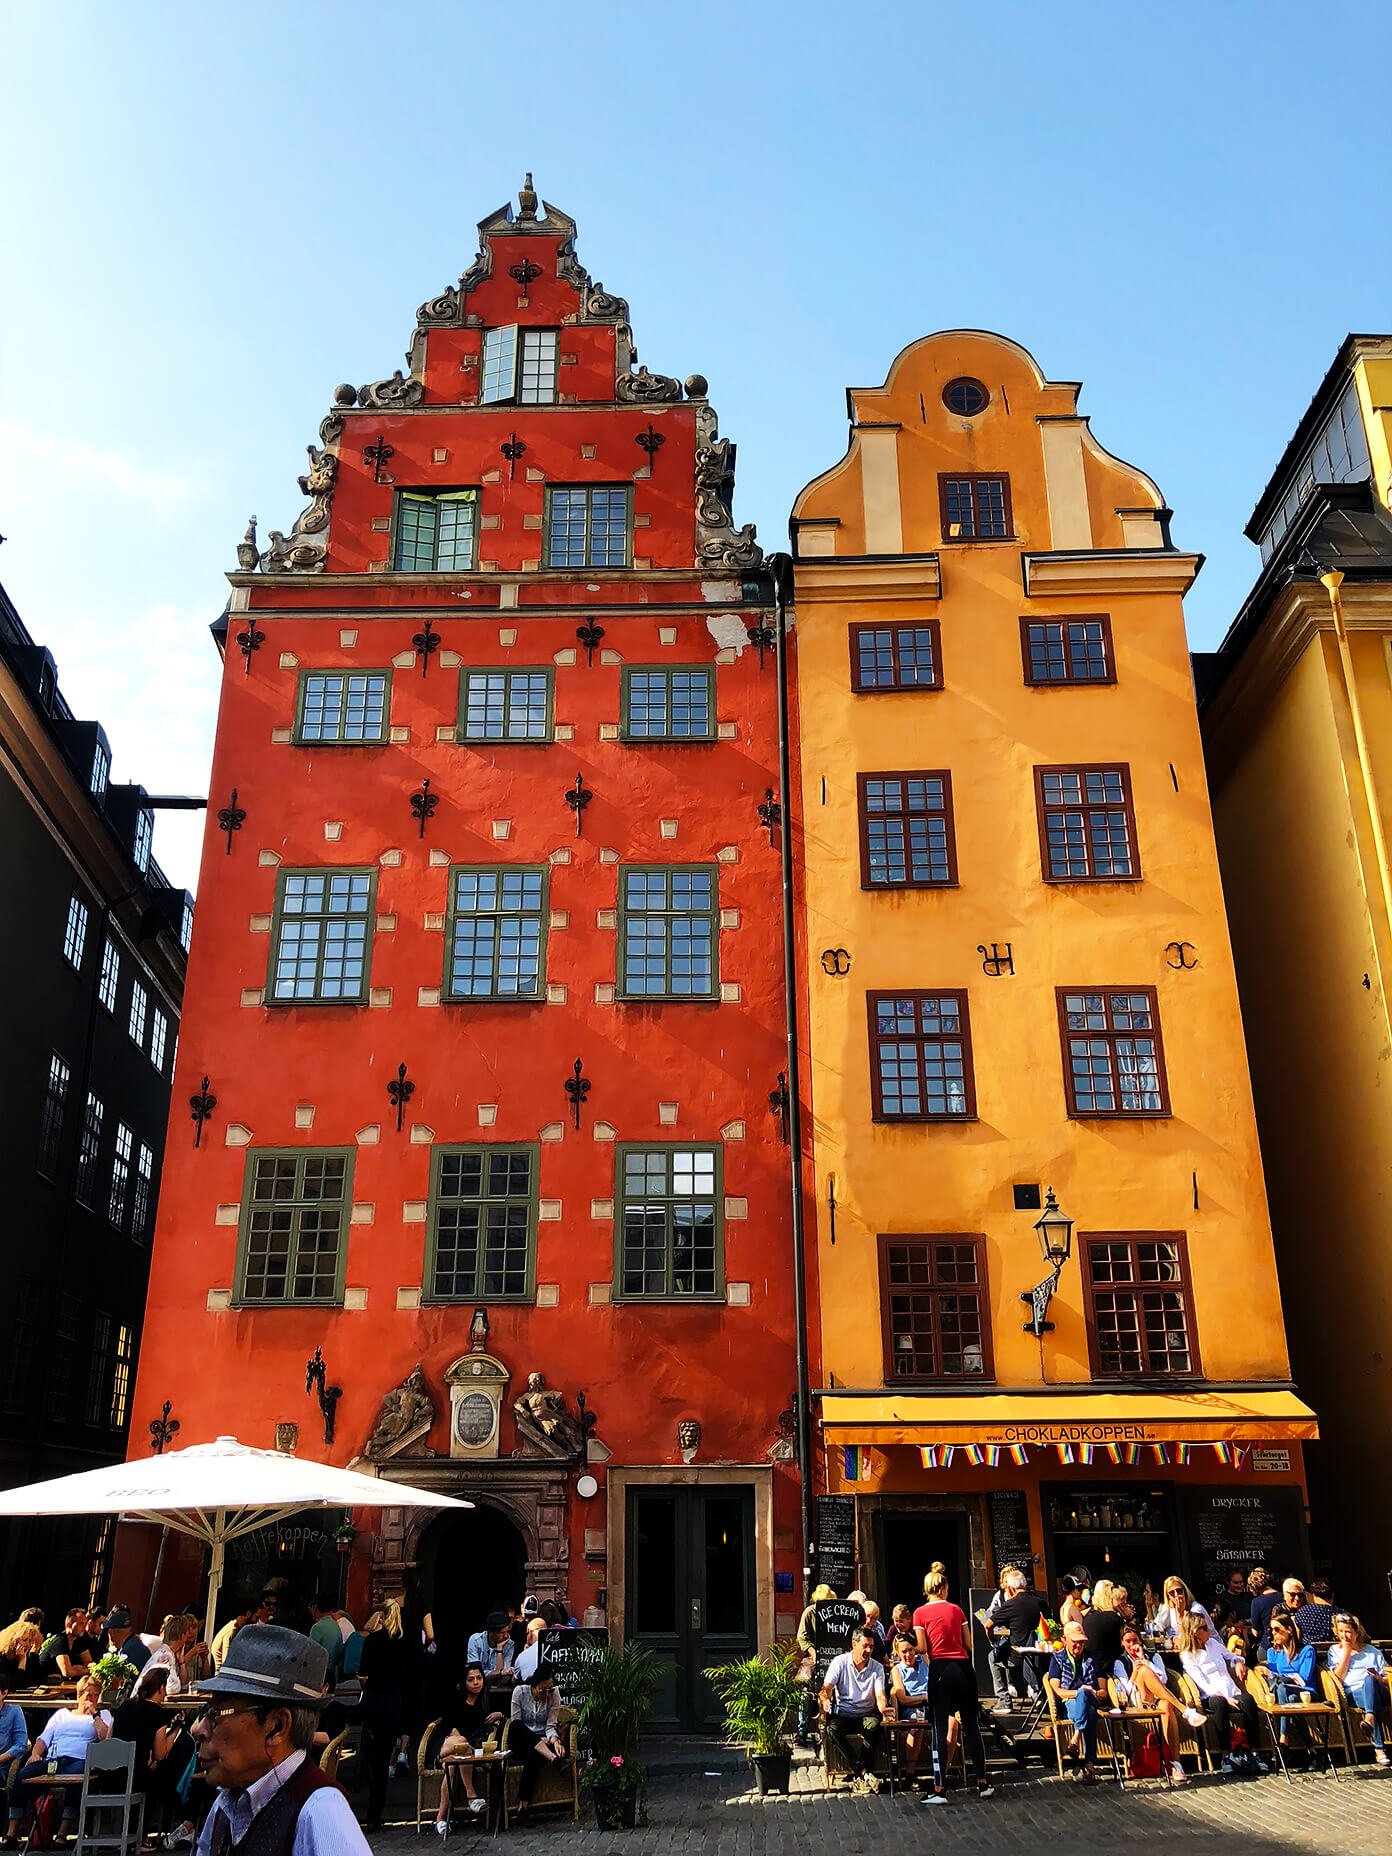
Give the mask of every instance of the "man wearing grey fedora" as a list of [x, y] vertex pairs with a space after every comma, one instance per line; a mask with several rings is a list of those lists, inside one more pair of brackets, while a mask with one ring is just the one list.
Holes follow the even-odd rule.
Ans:
[[325, 1701], [326, 1654], [322, 1646], [295, 1631], [269, 1624], [250, 1624], [238, 1632], [219, 1671], [198, 1686], [211, 1702], [192, 1724], [199, 1768], [219, 1792], [199, 1837], [197, 1856], [346, 1856], [369, 1856], [370, 1849], [342, 1791], [306, 1757]]

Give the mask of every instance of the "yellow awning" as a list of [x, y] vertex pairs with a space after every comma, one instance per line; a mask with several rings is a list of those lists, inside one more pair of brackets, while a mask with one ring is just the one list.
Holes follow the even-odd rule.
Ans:
[[1062, 1397], [1052, 1388], [1037, 1393], [971, 1397], [887, 1393], [871, 1397], [822, 1396], [820, 1413], [830, 1441], [840, 1444], [923, 1445], [930, 1443], [1051, 1446], [1061, 1443], [1113, 1444], [1167, 1442], [1215, 1443], [1269, 1440], [1316, 1440], [1319, 1434], [1315, 1413], [1290, 1391], [1228, 1393], [1216, 1390], [1104, 1392]]

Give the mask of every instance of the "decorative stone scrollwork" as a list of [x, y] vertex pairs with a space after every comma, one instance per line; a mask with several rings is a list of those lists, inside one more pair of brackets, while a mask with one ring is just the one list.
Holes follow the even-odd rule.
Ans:
[[398, 368], [390, 378], [365, 385], [358, 390], [358, 406], [364, 409], [395, 410], [420, 404], [424, 394], [424, 385], [421, 380], [405, 376]]
[[606, 292], [601, 283], [596, 283], [583, 294], [583, 316], [588, 321], [617, 321], [627, 324], [630, 320], [630, 312], [627, 300], [617, 295]]
[[[583, 303], [591, 284], [589, 274], [579, 262], [575, 248], [575, 228], [572, 220], [570, 234], [559, 245], [557, 253], [557, 273], [558, 279], [571, 285], [578, 293]], [[556, 210], [547, 204], [548, 216], [556, 217]]]
[[452, 325], [458, 323], [461, 300], [461, 292], [452, 285], [435, 298], [428, 301], [418, 309], [416, 320], [418, 329]]
[[331, 410], [321, 422], [319, 429], [321, 443], [326, 446], [336, 444], [341, 437], [343, 429], [343, 415], [336, 410]]
[[616, 379], [616, 400], [627, 403], [641, 403], [679, 401], [682, 396], [681, 384], [676, 378], [652, 374], [646, 367], [639, 367], [635, 372], [622, 374]]
[[325, 545], [299, 541], [297, 531], [292, 531], [288, 537], [278, 530], [270, 530], [271, 547], [260, 556], [261, 572], [272, 574], [290, 572], [316, 572], [324, 570]]
[[761, 564], [764, 553], [755, 540], [756, 528], [752, 523], [735, 529], [730, 506], [733, 496], [736, 447], [732, 441], [718, 437], [716, 417], [710, 406], [702, 404], [696, 410], [697, 440], [694, 471], [696, 498], [696, 551], [698, 564], [706, 568], [746, 571]]
[[[270, 547], [259, 556], [260, 570], [266, 573], [307, 573], [324, 571], [326, 550], [326, 537], [339, 462], [336, 452], [328, 447], [338, 442], [343, 422], [340, 414], [330, 413], [320, 426], [323, 448], [307, 445], [308, 469], [297, 479], [301, 492], [312, 500], [301, 513], [288, 536], [277, 530], [269, 531]], [[247, 572], [256, 564], [246, 560], [246, 554], [254, 553], [255, 535], [253, 523], [238, 550], [238, 560]]]

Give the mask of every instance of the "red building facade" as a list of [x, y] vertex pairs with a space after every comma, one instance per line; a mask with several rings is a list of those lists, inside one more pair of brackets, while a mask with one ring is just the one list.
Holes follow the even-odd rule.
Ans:
[[[732, 525], [734, 447], [718, 437], [705, 386], [638, 369], [624, 300], [594, 284], [577, 261], [572, 220], [533, 195], [522, 198], [481, 223], [479, 255], [458, 286], [421, 308], [405, 374], [337, 394], [300, 484], [310, 503], [290, 533], [243, 541], [222, 637], [225, 661], [203, 864], [137, 1394], [138, 1419], [172, 1399], [184, 1442], [224, 1434], [311, 1454], [470, 1498], [474, 1513], [404, 1524], [390, 1513], [352, 1551], [349, 1596], [359, 1606], [417, 1571], [444, 1637], [474, 1627], [494, 1596], [553, 1595], [673, 1654], [679, 1667], [661, 1710], [675, 1724], [709, 1716], [700, 1668], [790, 1629], [799, 1556], [788, 1416], [794, 1388], [787, 1149], [773, 1092], [784, 1061], [778, 854], [762, 803], [777, 784], [775, 664], [758, 646], [764, 595], [753, 531]], [[182, 1107], [205, 1079], [216, 1103], [194, 1137]], [[326, 1373], [306, 1394], [306, 1364], [317, 1352]]]

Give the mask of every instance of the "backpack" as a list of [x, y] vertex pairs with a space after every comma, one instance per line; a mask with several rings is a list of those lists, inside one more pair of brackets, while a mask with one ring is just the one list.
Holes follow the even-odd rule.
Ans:
[[1148, 1728], [1134, 1748], [1129, 1764], [1129, 1774], [1134, 1779], [1152, 1779], [1161, 1777], [1164, 1768], [1161, 1745], [1157, 1732]]

